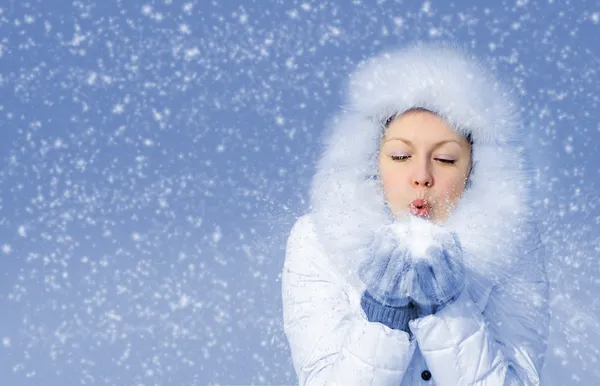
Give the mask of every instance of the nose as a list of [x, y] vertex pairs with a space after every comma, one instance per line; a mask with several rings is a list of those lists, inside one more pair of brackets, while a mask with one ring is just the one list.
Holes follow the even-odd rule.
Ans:
[[431, 187], [433, 183], [433, 176], [430, 169], [430, 165], [428, 161], [423, 160], [415, 163], [414, 162], [415, 168], [413, 171], [412, 180], [412, 184], [416, 187]]

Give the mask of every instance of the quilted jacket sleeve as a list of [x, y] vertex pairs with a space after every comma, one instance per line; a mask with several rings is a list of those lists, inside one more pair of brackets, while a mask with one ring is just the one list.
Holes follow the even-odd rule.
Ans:
[[351, 310], [348, 297], [336, 275], [329, 265], [317, 241], [309, 216], [303, 216], [295, 224], [288, 239], [285, 262], [282, 277], [282, 288], [284, 328], [290, 347], [294, 366], [300, 385], [399, 385], [406, 371], [417, 344], [403, 331], [393, 330], [382, 324], [369, 322], [361, 313]]
[[547, 277], [543, 259], [543, 249], [540, 244], [522, 256], [522, 261], [527, 261], [529, 265], [492, 289], [486, 308], [482, 314], [466, 292], [454, 303], [433, 315], [411, 321], [409, 325], [417, 340], [424, 357], [438, 386], [470, 385], [485, 386], [525, 386], [540, 385], [540, 374], [544, 359], [549, 331], [548, 288]]

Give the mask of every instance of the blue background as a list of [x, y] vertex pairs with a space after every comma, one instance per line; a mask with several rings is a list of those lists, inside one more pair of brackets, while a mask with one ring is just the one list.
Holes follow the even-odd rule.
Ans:
[[308, 186], [316, 165], [324, 122], [341, 107], [345, 77], [363, 58], [419, 40], [453, 40], [490, 62], [503, 80], [519, 90], [532, 158], [538, 163], [536, 206], [543, 220], [542, 230], [549, 254], [553, 322], [544, 375], [544, 385], [599, 385], [600, 309], [600, 210], [598, 198], [600, 151], [600, 8], [595, 1], [500, 1], [483, 6], [477, 1], [440, 2], [386, 1], [97, 1], [1, 1], [0, 6], [0, 206], [0, 377], [2, 385], [133, 385], [294, 384], [296, 380], [282, 326], [280, 277], [287, 235], [295, 219], [308, 209]]

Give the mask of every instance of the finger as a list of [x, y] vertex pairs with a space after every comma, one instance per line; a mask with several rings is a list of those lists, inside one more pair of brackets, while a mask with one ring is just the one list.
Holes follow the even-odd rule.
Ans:
[[390, 258], [386, 260], [386, 263], [379, 280], [377, 285], [382, 291], [386, 296], [390, 295], [396, 281], [398, 277], [398, 270], [391, 261], [392, 261], [391, 255]]
[[458, 261], [462, 259], [462, 247], [458, 237], [455, 233], [451, 233], [448, 242], [443, 244], [444, 249], [445, 249], [452, 258], [456, 261]]
[[388, 271], [390, 259], [389, 258], [378, 259], [374, 268], [373, 266], [373, 271], [372, 284], [377, 288], [385, 289], [388, 285], [390, 279], [389, 276]]
[[367, 283], [371, 281], [371, 274], [372, 270], [369, 268], [371, 267], [373, 263], [374, 257], [371, 257], [366, 259], [360, 264], [358, 272], [359, 276], [360, 279], [365, 283]]
[[418, 284], [415, 289], [420, 291], [426, 299], [418, 299], [416, 300], [422, 302], [426, 300], [432, 302], [437, 302], [438, 298], [438, 292], [437, 283], [435, 278], [433, 269], [431, 265], [425, 262], [419, 262], [414, 266], [415, 274], [415, 279]]
[[[464, 276], [464, 270], [462, 264], [455, 264], [447, 263], [454, 268], [451, 268], [446, 270], [443, 276], [438, 277], [438, 283], [440, 290], [440, 296], [442, 301], [447, 301], [453, 297], [461, 292], [463, 287], [465, 283]], [[453, 259], [446, 254], [444, 254], [446, 262]]]
[[399, 264], [396, 265], [395, 273], [392, 286], [390, 289], [390, 294], [397, 298], [401, 298], [409, 296], [410, 290], [407, 278], [409, 270], [411, 269], [411, 261], [403, 255], [399, 260]]
[[452, 279], [456, 281], [460, 281], [464, 280], [464, 265], [462, 261], [457, 259], [452, 256], [446, 254], [446, 259]]
[[427, 263], [429, 264], [433, 274], [434, 278], [436, 278], [441, 275], [443, 275], [445, 271], [449, 269], [449, 267], [446, 260], [442, 249], [438, 247], [431, 247], [426, 250]]
[[464, 281], [464, 264], [462, 258], [462, 251], [458, 254], [453, 254], [448, 250], [443, 250], [443, 256], [445, 263], [443, 263], [447, 266], [450, 273], [449, 277], [456, 281]]
[[359, 268], [359, 275], [362, 281], [367, 284], [371, 284], [379, 281], [386, 267], [386, 263], [384, 257], [376, 255], [372, 255], [364, 261]]
[[410, 262], [411, 258], [410, 254], [404, 247], [396, 246], [392, 252], [391, 255], [390, 268], [397, 272], [401, 271], [406, 268], [407, 264]]
[[462, 281], [462, 277], [460, 267], [452, 262], [453, 259], [449, 256], [445, 250], [440, 250], [439, 253], [440, 258], [437, 260], [437, 264], [433, 265], [432, 267], [435, 277], [438, 293], [441, 298], [446, 298], [455, 291], [460, 284], [459, 282]]
[[448, 277], [460, 277], [463, 268], [462, 265], [462, 261], [450, 255], [446, 249], [432, 248], [428, 251], [428, 257], [435, 276], [438, 281], [445, 276]]

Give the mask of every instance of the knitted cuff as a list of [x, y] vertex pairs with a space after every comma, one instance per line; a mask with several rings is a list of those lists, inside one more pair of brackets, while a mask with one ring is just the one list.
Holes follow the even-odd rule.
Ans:
[[366, 315], [367, 319], [371, 322], [378, 322], [390, 327], [388, 328], [409, 332], [408, 321], [418, 318], [417, 308], [411, 301], [407, 306], [395, 307], [382, 304], [374, 298], [366, 290], [361, 297], [361, 305]]

